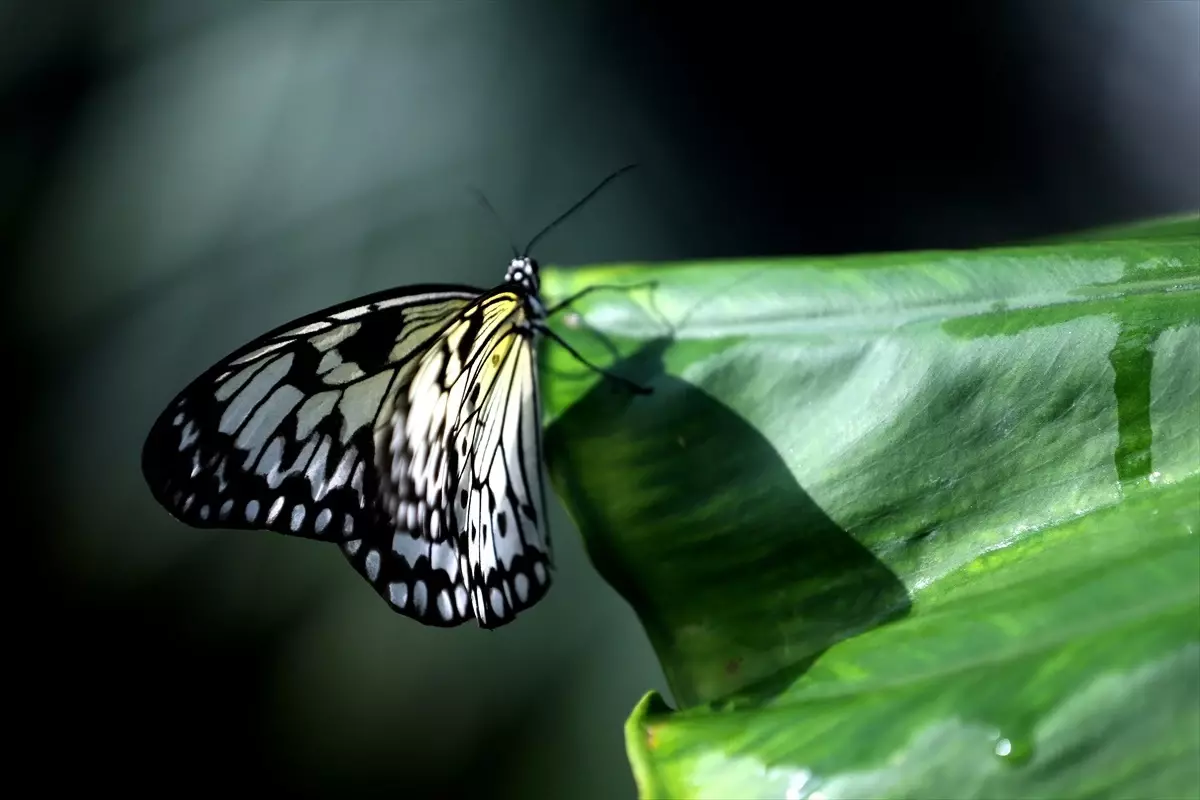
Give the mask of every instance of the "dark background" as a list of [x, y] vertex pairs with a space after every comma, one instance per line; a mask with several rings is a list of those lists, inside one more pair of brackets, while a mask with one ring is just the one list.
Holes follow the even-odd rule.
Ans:
[[620, 724], [645, 690], [667, 688], [634, 615], [592, 571], [569, 521], [557, 506], [552, 520], [560, 567], [554, 592], [537, 608], [501, 632], [427, 630], [391, 613], [329, 548], [280, 536], [188, 531], [154, 505], [138, 474], [138, 449], [154, 415], [188, 379], [247, 338], [301, 313], [372, 290], [423, 280], [494, 284], [508, 259], [507, 235], [476, 205], [467, 188], [481, 187], [521, 242], [611, 170], [630, 160], [642, 165], [538, 246], [547, 265], [988, 245], [1200, 207], [1200, 4], [1193, 2], [1089, 2], [812, 6], [511, 2], [9, 2], [0, 11], [0, 235], [10, 322], [8, 567], [17, 635], [6, 640], [20, 676], [9, 686], [20, 756], [10, 771], [55, 788], [134, 791], [237, 787], [319, 795], [632, 797]]

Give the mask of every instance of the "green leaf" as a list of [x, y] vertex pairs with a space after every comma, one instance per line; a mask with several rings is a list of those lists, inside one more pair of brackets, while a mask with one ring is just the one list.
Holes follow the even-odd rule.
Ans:
[[594, 291], [555, 318], [555, 330], [585, 357], [653, 390], [640, 396], [585, 369], [560, 346], [542, 349], [550, 479], [580, 529], [594, 567], [633, 607], [658, 655], [679, 710], [651, 692], [635, 710], [626, 729], [628, 753], [643, 797], [1200, 797], [1200, 216], [1186, 220], [1061, 243], [965, 252], [922, 252], [851, 257], [604, 267], [545, 273], [547, 296], [557, 300], [590, 285], [628, 286]]
[[1103, 240], [1193, 237], [1197, 236], [1197, 217], [1195, 213], [1183, 213], [1175, 215], [1155, 218], [1099, 228], [1053, 237], [1047, 239], [1042, 243]]

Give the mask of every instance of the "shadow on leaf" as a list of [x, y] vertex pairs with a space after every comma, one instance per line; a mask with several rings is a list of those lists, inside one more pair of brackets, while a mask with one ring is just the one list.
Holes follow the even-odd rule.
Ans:
[[[685, 707], [715, 701], [743, 706], [767, 702], [796, 680], [832, 644], [908, 613], [910, 603], [902, 582], [833, 520], [805, 492], [769, 441], [743, 418], [696, 387], [667, 374], [662, 359], [671, 340], [659, 338], [611, 367], [613, 372], [654, 390], [650, 396], [638, 396], [601, 379], [549, 427], [545, 451], [552, 481], [580, 529], [592, 564], [635, 610], [653, 644], [677, 702]], [[796, 398], [796, 413], [803, 413], [804, 398]]]

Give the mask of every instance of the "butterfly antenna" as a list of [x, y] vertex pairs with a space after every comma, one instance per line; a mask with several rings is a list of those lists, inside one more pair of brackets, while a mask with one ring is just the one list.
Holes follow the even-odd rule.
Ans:
[[475, 195], [479, 203], [490, 213], [504, 233], [510, 244], [514, 258], [520, 258], [521, 256], [509, 229], [507, 227], [498, 213], [490, 203], [482, 191], [474, 187], [469, 188]]
[[618, 169], [606, 177], [582, 198], [544, 228], [532, 238], [524, 249], [524, 254], [528, 255], [538, 241], [589, 201], [607, 185], [621, 175], [637, 166], [637, 163], [630, 163]]

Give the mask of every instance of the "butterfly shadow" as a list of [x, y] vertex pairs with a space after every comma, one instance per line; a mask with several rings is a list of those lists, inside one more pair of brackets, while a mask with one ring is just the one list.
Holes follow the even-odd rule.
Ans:
[[[663, 358], [671, 339], [654, 340], [611, 366], [612, 371], [653, 390], [639, 397], [609, 381], [599, 381], [550, 425], [545, 439], [549, 476], [581, 532], [589, 558], [604, 579], [633, 607], [652, 642], [676, 701], [684, 707], [717, 700], [743, 707], [770, 702], [798, 681], [830, 646], [908, 614], [910, 599], [902, 581], [838, 523], [804, 490], [771, 442], [746, 419], [700, 389], [665, 372]], [[797, 397], [796, 412], [803, 413], [804, 398]]]

